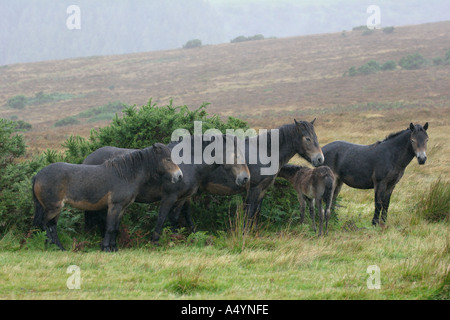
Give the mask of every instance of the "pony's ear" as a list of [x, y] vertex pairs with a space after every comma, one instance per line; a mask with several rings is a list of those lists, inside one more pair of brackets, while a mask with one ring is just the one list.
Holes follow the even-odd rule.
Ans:
[[152, 146], [154, 149], [156, 153], [160, 154], [161, 152], [161, 148], [159, 144], [158, 143], [154, 143]]
[[415, 129], [415, 127], [413, 123], [410, 123], [409, 129], [412, 131], [416, 130]]
[[316, 118], [313, 118], [315, 119], [311, 121], [311, 124], [314, 125], [314, 123], [316, 120]]
[[428, 123], [427, 121], [423, 127], [423, 128], [426, 132], [428, 128]]
[[294, 119], [296, 126], [296, 131], [300, 134], [302, 134], [302, 130], [301, 126], [302, 124], [301, 122], [297, 122], [297, 121], [294, 117]]

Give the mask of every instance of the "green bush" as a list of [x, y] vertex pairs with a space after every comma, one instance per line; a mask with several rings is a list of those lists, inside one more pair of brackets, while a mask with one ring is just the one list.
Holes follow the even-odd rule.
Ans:
[[382, 65], [381, 64], [381, 69], [382, 71], [391, 70], [395, 70], [397, 66], [396, 62], [392, 60], [390, 60], [386, 62]]
[[38, 170], [44, 166], [44, 159], [41, 157], [30, 160], [18, 162], [17, 159], [21, 157], [25, 154], [26, 147], [22, 135], [14, 134], [16, 123], [0, 118], [0, 156], [0, 236], [4, 235], [11, 230], [21, 233], [28, 231], [31, 226], [31, 221], [33, 209], [33, 202], [31, 198], [31, 178]]
[[358, 73], [366, 75], [375, 73], [381, 70], [381, 67], [379, 63], [374, 60], [372, 60], [370, 61], [358, 68]]
[[9, 99], [8, 98], [7, 105], [8, 106], [15, 109], [24, 109], [27, 103], [27, 98], [23, 95], [17, 95], [13, 97]]
[[433, 61], [433, 65], [440, 66], [438, 65], [442, 65], [446, 62], [445, 61], [442, 57], [436, 57], [431, 61]]
[[357, 70], [355, 66], [353, 66], [349, 68], [348, 73], [349, 76], [356, 76], [358, 74]]
[[70, 125], [79, 124], [80, 122], [75, 116], [71, 116], [59, 120], [55, 122], [54, 126], [57, 127], [66, 126]]
[[16, 120], [15, 123], [16, 124], [15, 129], [17, 131], [27, 131], [31, 129], [32, 127], [33, 126], [29, 123], [22, 120]]
[[426, 63], [426, 59], [420, 54], [418, 53], [414, 53], [400, 59], [399, 64], [402, 68], [409, 70], [413, 70], [422, 68]]
[[247, 123], [233, 117], [229, 117], [227, 122], [222, 121], [218, 115], [208, 116], [206, 111], [207, 103], [192, 111], [186, 106], [173, 106], [172, 101], [167, 106], [159, 107], [150, 100], [147, 104], [138, 109], [135, 107], [126, 107], [123, 111], [123, 117], [116, 116], [110, 125], [91, 132], [90, 142], [94, 150], [106, 145], [127, 148], [144, 148], [149, 146], [156, 142], [160, 142], [166, 144], [170, 142], [172, 133], [175, 129], [182, 128], [187, 129], [192, 135], [194, 132], [194, 121], [202, 121], [202, 127], [203, 131], [213, 128], [217, 129], [223, 132], [227, 129], [248, 128]]

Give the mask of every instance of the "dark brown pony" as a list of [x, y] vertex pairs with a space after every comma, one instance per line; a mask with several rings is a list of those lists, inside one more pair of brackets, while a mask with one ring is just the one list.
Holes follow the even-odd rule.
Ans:
[[84, 210], [107, 210], [106, 231], [102, 244], [102, 251], [117, 251], [116, 238], [119, 228], [120, 221], [124, 211], [135, 199], [142, 187], [149, 184], [158, 185], [168, 181], [173, 184], [182, 180], [183, 175], [180, 169], [171, 159], [171, 150], [163, 144], [155, 144], [151, 147], [130, 153], [107, 161], [100, 165], [82, 165], [63, 163], [54, 163], [44, 168], [35, 175], [32, 180], [32, 189], [35, 206], [34, 225], [46, 231], [48, 239], [51, 243], [55, 243], [60, 249], [64, 249], [57, 235], [57, 223], [61, 210], [65, 203], [69, 204], [73, 207]]
[[336, 186], [334, 194], [334, 200], [336, 200], [343, 183], [351, 187], [359, 189], [375, 189], [375, 212], [371, 223], [375, 225], [379, 223], [380, 212], [381, 213], [382, 223], [386, 222], [388, 209], [391, 195], [396, 185], [402, 177], [407, 166], [415, 156], [417, 158], [419, 165], [423, 165], [427, 159], [426, 152], [428, 137], [426, 131], [428, 128], [428, 122], [423, 126], [411, 123], [407, 129], [389, 135], [385, 140], [377, 142], [371, 145], [364, 145], [354, 144], [343, 141], [335, 141], [323, 147], [323, 151], [325, 156], [325, 161], [324, 165], [329, 166], [334, 172], [336, 179]]
[[[281, 168], [278, 176], [290, 181], [297, 192], [300, 205], [301, 219], [301, 223], [303, 223], [305, 215], [305, 207], [306, 201], [308, 201], [313, 230], [316, 232], [315, 215], [314, 202], [318, 211], [320, 221], [319, 228], [319, 236], [321, 236], [323, 231], [323, 220], [325, 220], [325, 234], [328, 234], [328, 223], [331, 213], [331, 208], [334, 189], [334, 182], [335, 178], [331, 169], [326, 166], [315, 168], [311, 168], [294, 165], [286, 165]], [[326, 206], [325, 211], [325, 215], [322, 204], [322, 200]]]

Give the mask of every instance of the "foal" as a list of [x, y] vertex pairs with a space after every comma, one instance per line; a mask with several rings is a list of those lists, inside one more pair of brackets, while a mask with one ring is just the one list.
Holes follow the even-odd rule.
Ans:
[[324, 213], [322, 205], [322, 200], [326, 203], [325, 220], [325, 231], [326, 235], [328, 231], [328, 221], [330, 217], [330, 211], [334, 189], [334, 175], [330, 168], [326, 166], [311, 168], [300, 166], [287, 164], [282, 167], [278, 175], [280, 177], [284, 178], [292, 183], [298, 194], [298, 199], [300, 204], [301, 218], [301, 223], [303, 223], [305, 214], [305, 202], [309, 200], [309, 205], [310, 215], [314, 232], [316, 232], [314, 202], [318, 210], [320, 222], [319, 229], [319, 236], [322, 236], [323, 227]]

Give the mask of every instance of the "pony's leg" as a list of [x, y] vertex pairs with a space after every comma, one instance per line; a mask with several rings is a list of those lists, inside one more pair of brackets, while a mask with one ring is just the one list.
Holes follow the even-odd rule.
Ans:
[[324, 211], [323, 213], [322, 201], [320, 198], [316, 198], [315, 203], [316, 201], [316, 206], [318, 211], [319, 219], [319, 232], [318, 236], [320, 237], [322, 235], [323, 229]]
[[309, 205], [310, 215], [312, 223], [312, 226], [315, 233], [316, 231], [315, 214], [314, 201], [315, 203], [314, 198], [310, 199], [309, 200]]
[[257, 224], [258, 220], [259, 212], [261, 208], [262, 201], [266, 191], [258, 187], [250, 188], [246, 199], [245, 208], [245, 212], [246, 218], [244, 222], [244, 231], [252, 228], [254, 223], [254, 228], [257, 229]]
[[122, 215], [125, 208], [120, 205], [114, 205], [107, 209], [108, 211], [106, 225], [106, 229], [105, 236], [103, 240], [101, 249], [106, 252], [117, 251], [116, 240]]
[[376, 226], [379, 222], [380, 214], [382, 212], [383, 208], [383, 200], [385, 199], [386, 195], [386, 183], [382, 182], [379, 182], [374, 185], [375, 193], [375, 210], [374, 215], [372, 221], [372, 225]]
[[[57, 245], [61, 251], [65, 251], [65, 250], [58, 237], [57, 232], [57, 226], [58, 216], [57, 216], [45, 223], [45, 228], [47, 235], [49, 241], [50, 239], [50, 243], [53, 243]], [[47, 244], [47, 239], [46, 241], [46, 246]]]
[[193, 222], [191, 214], [191, 201], [189, 198], [184, 204], [182, 208], [182, 212], [186, 221], [186, 222], [190, 228], [192, 233], [194, 233], [196, 232], [196, 228]]
[[328, 235], [328, 222], [331, 216], [331, 208], [333, 200], [334, 186], [334, 184], [331, 188], [331, 189], [325, 191], [324, 195], [325, 209], [325, 214], [324, 212], [325, 218], [325, 234]]
[[339, 194], [342, 187], [343, 183], [339, 178], [336, 178], [335, 181], [335, 188], [333, 194], [332, 201], [331, 210], [334, 214], [336, 211], [336, 203], [338, 194]]
[[62, 208], [62, 204], [60, 203], [45, 212], [45, 219], [43, 223], [43, 228], [46, 232], [47, 236], [46, 242], [45, 240], [46, 248], [48, 243], [53, 243], [57, 245], [62, 251], [66, 251], [65, 250], [60, 241], [57, 234], [57, 222]]
[[183, 203], [179, 203], [179, 204], [173, 206], [169, 211], [168, 216], [170, 223], [172, 231], [172, 232], [176, 232], [177, 228], [178, 230], [180, 214], [183, 206]]
[[302, 194], [300, 192], [298, 195], [298, 199], [300, 207], [300, 212], [301, 214], [300, 219], [300, 223], [302, 224], [304, 223], [305, 213], [306, 202]]
[[165, 222], [169, 213], [171, 209], [174, 205], [177, 199], [177, 195], [172, 195], [162, 199], [160, 203], [160, 208], [158, 217], [154, 232], [153, 231], [152, 240], [154, 243], [158, 242]]
[[326, 203], [326, 207], [324, 215], [325, 217], [325, 234], [328, 235], [328, 222], [331, 216], [331, 198], [329, 202], [328, 200]]
[[390, 199], [395, 186], [393, 187], [388, 187], [382, 199], [382, 204], [381, 219], [383, 223], [386, 223], [387, 219], [387, 214], [390, 202]]
[[97, 229], [98, 229], [102, 238], [105, 236], [106, 228], [106, 224], [107, 210], [101, 210], [97, 211], [85, 211], [85, 232], [89, 233], [93, 232]]
[[248, 219], [253, 219], [254, 216], [258, 208], [259, 198], [261, 191], [260, 189], [256, 187], [257, 188], [250, 188], [248, 192], [248, 194], [246, 198], [246, 204], [245, 202], [246, 207], [245, 209], [246, 215]]

